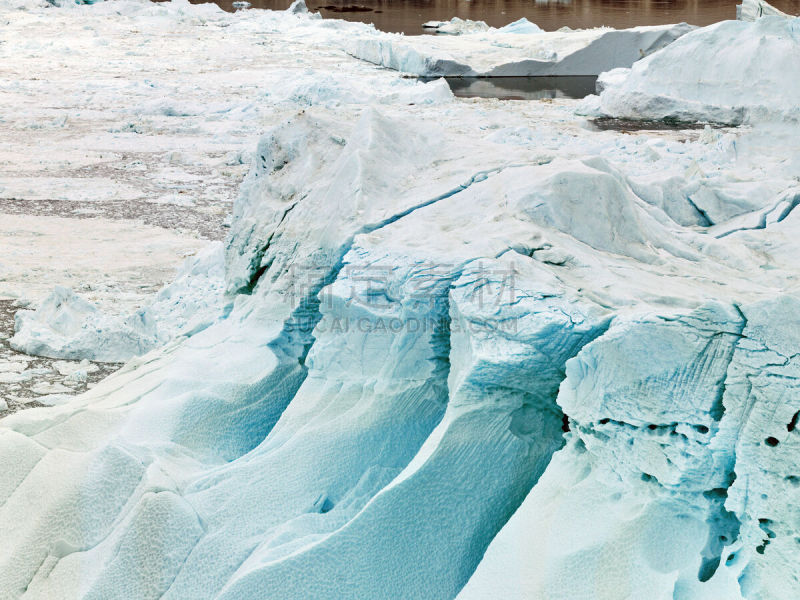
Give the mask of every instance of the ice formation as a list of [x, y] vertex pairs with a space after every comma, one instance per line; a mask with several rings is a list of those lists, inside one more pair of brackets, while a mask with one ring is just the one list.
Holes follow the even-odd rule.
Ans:
[[790, 18], [791, 16], [777, 9], [763, 0], [743, 0], [741, 5], [737, 5], [737, 19], [745, 21], [753, 21], [765, 16], [780, 16]]
[[[434, 599], [549, 599], [796, 600], [800, 485], [796, 456], [800, 445], [798, 245], [800, 138], [786, 110], [746, 128], [631, 135], [590, 129], [568, 103], [455, 102], [440, 82], [425, 85], [393, 79], [343, 55], [330, 30], [370, 36], [370, 30], [295, 14], [248, 10], [224, 16], [209, 8], [120, 2], [76, 9], [118, 20], [120, 10], [166, 29], [182, 18], [205, 30], [269, 31], [294, 53], [300, 47], [340, 66], [344, 83], [295, 69], [296, 80], [275, 76], [266, 85], [273, 113], [252, 154], [252, 165], [234, 207], [224, 258], [225, 309], [209, 324], [185, 325], [198, 308], [180, 300], [206, 294], [161, 293], [168, 322], [187, 327], [183, 336], [138, 358], [85, 394], [58, 406], [25, 410], [0, 420], [0, 592], [9, 598]], [[653, 56], [682, 56], [687, 90], [700, 87], [693, 57], [672, 52], [682, 39]], [[682, 38], [722, 44], [719, 24]], [[731, 31], [771, 31], [777, 21], [764, 18]], [[606, 94], [627, 82], [619, 72], [603, 78]], [[358, 99], [365, 80], [374, 88], [367, 102]]]
[[[694, 28], [686, 24], [638, 27], [621, 30], [602, 28], [564, 32], [544, 32], [531, 23], [518, 21], [505, 27], [476, 33], [472, 27], [467, 34], [454, 36], [405, 36], [374, 31], [355, 36], [347, 45], [348, 52], [358, 58], [399, 71], [427, 77], [442, 76], [479, 76], [483, 77], [595, 75], [614, 68], [629, 67], [636, 61], [668, 45]], [[444, 23], [437, 30], [453, 24]]]
[[180, 336], [192, 335], [207, 327], [225, 315], [229, 302], [224, 295], [224, 256], [222, 243], [214, 242], [194, 257], [187, 259], [173, 282], [163, 288], [152, 302], [132, 315], [124, 317], [109, 315], [68, 288], [58, 286], [35, 311], [20, 310], [16, 314], [16, 332], [10, 343], [12, 348], [25, 353], [53, 358], [86, 359], [103, 362], [123, 362], [134, 356], [139, 356]]
[[766, 16], [753, 21], [726, 21], [689, 33], [665, 49], [638, 62], [624, 75], [617, 70], [613, 80], [604, 83], [596, 111], [607, 116], [640, 119], [668, 119], [736, 124], [756, 120], [800, 120], [800, 109], [796, 100], [800, 94], [800, 18]]

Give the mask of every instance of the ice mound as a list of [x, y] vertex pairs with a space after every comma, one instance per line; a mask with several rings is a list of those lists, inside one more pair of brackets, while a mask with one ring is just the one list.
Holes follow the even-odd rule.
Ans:
[[620, 30], [604, 28], [565, 32], [543, 32], [531, 23], [518, 21], [503, 28], [456, 36], [403, 36], [375, 31], [356, 36], [346, 44], [347, 51], [355, 57], [396, 70], [421, 76], [479, 76], [484, 77], [523, 76], [594, 75], [617, 67], [629, 67], [636, 61], [666, 46], [694, 28], [686, 24], [642, 27]]
[[761, 17], [754, 22], [726, 21], [690, 33], [663, 50], [635, 64], [624, 78], [616, 73], [613, 80], [604, 82], [598, 105], [599, 112], [608, 116], [638, 119], [671, 119], [683, 121], [706, 121], [733, 125], [756, 120], [799, 120], [800, 111], [796, 102], [800, 89], [800, 18]]
[[523, 17], [498, 29], [497, 31], [503, 33], [526, 34], [531, 34], [542, 33], [545, 31], [537, 25], [531, 22], [527, 18]]
[[309, 11], [306, 5], [305, 0], [294, 0], [286, 11], [292, 14], [308, 14]]
[[83, 299], [68, 288], [57, 287], [35, 311], [18, 311], [16, 315], [15, 334], [10, 341], [11, 346], [19, 351], [34, 355], [77, 360], [88, 359], [100, 362], [124, 362], [132, 357], [141, 355], [179, 336], [192, 335], [207, 327], [225, 314], [228, 304], [224, 297], [224, 255], [222, 243], [216, 242], [194, 257], [187, 259], [173, 282], [159, 291], [152, 303], [128, 317], [118, 317], [105, 314], [95, 305]]
[[453, 101], [454, 97], [447, 82], [443, 79], [424, 83], [415, 80], [397, 79], [390, 89], [377, 91], [360, 82], [342, 78], [329, 72], [309, 69], [305, 71], [288, 71], [284, 78], [278, 79], [277, 91], [271, 95], [273, 100], [289, 105], [334, 107], [349, 104], [361, 105], [380, 104], [420, 104], [425, 105], [446, 103]]

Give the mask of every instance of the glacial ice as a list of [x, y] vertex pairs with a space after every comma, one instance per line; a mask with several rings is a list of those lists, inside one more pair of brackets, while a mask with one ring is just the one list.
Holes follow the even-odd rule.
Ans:
[[468, 19], [462, 19], [458, 17], [453, 17], [450, 21], [428, 22], [422, 25], [428, 29], [434, 29], [437, 34], [456, 35], [461, 35], [488, 31], [490, 28], [484, 21], [475, 21]]
[[737, 19], [745, 21], [753, 21], [765, 16], [779, 16], [791, 18], [791, 16], [777, 9], [763, 0], [742, 0], [742, 4], [737, 6]]
[[[358, 70], [374, 90], [345, 71], [342, 82], [300, 69], [268, 81], [274, 119], [252, 153], [252, 166], [235, 204], [229, 240], [206, 260], [191, 261], [149, 309], [170, 335], [85, 394], [58, 406], [25, 410], [0, 420], [0, 592], [11, 598], [319, 599], [448, 598], [794, 600], [800, 596], [797, 574], [800, 478], [797, 471], [799, 305], [797, 280], [799, 139], [791, 122], [754, 123], [751, 128], [633, 135], [588, 130], [569, 103], [456, 102], [441, 82], [391, 84]], [[345, 63], [328, 34], [336, 27], [361, 36], [368, 28], [250, 10], [213, 17], [219, 22], [316, 44]], [[164, 27], [205, 10], [181, 4], [145, 17]], [[90, 309], [72, 300], [83, 312], [30, 321], [23, 332], [79, 322]], [[154, 11], [140, 3], [84, 10]], [[692, 34], [722, 45], [717, 25]], [[603, 79], [609, 91], [625, 84], [618, 72]], [[766, 17], [740, 27], [778, 27]]]
[[665, 49], [634, 64], [624, 77], [616, 71], [613, 80], [605, 78], [597, 106], [591, 109], [594, 113], [621, 118], [646, 119], [673, 119], [683, 121], [704, 121], [728, 124], [739, 124], [756, 120], [799, 120], [800, 112], [796, 99], [800, 93], [800, 19], [766, 16], [753, 21], [725, 21], [687, 34]]
[[518, 21], [503, 28], [452, 36], [406, 36], [366, 30], [362, 35], [354, 36], [346, 45], [348, 52], [356, 57], [394, 70], [426, 77], [447, 76], [495, 77], [510, 76], [581, 76], [596, 75], [614, 68], [626, 67], [668, 45], [695, 28], [686, 24], [638, 27], [621, 30], [602, 28], [564, 32], [543, 32], [531, 23], [522, 23]]

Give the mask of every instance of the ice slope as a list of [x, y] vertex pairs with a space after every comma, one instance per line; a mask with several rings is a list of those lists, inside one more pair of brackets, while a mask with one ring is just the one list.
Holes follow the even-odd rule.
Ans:
[[225, 283], [234, 305], [216, 324], [136, 359], [90, 392], [61, 406], [23, 411], [0, 420], [0, 591], [9, 598], [300, 598], [654, 598], [797, 598], [796, 393], [798, 287], [797, 134], [790, 128], [632, 135], [588, 130], [569, 104], [480, 102], [412, 103], [399, 96], [367, 106], [347, 100], [359, 82], [320, 93], [321, 103], [280, 98], [291, 107], [261, 138], [235, 208], [227, 245]]
[[481, 77], [595, 75], [614, 68], [631, 66], [634, 62], [666, 46], [694, 28], [686, 24], [639, 27], [623, 30], [604, 28], [563, 32], [532, 31], [523, 24], [515, 23], [500, 29], [454, 36], [411, 36], [367, 31], [351, 39], [345, 47], [355, 57], [392, 69], [421, 76], [477, 76]]
[[624, 77], [620, 72], [603, 89], [595, 110], [607, 116], [640, 119], [669, 119], [736, 124], [758, 120], [798, 120], [800, 114], [796, 100], [800, 89], [800, 19], [775, 16], [766, 16], [753, 21], [725, 21], [690, 33], [663, 50], [636, 63]]

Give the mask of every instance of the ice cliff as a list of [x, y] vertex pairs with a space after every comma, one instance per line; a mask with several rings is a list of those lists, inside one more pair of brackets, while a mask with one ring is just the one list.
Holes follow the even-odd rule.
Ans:
[[[372, 104], [350, 102], [348, 85], [311, 88], [261, 135], [236, 205], [224, 254], [224, 311], [129, 364], [89, 392], [61, 406], [23, 411], [0, 420], [0, 592], [8, 598], [437, 599], [702, 599], [795, 600], [800, 594], [797, 565], [799, 538], [800, 306], [796, 262], [800, 241], [798, 138], [784, 110], [773, 113], [784, 129], [711, 130], [653, 137], [589, 131], [568, 105], [509, 108], [507, 104], [456, 103], [436, 84], [376, 95]], [[655, 69], [672, 49], [735, 34], [746, 48], [751, 34], [781, 27], [767, 17], [752, 24], [714, 26], [685, 36], [646, 61]], [[693, 58], [681, 53], [687, 83], [676, 96], [701, 87]], [[172, 313], [177, 324], [187, 322], [193, 310]], [[745, 91], [733, 111], [750, 105]]]

